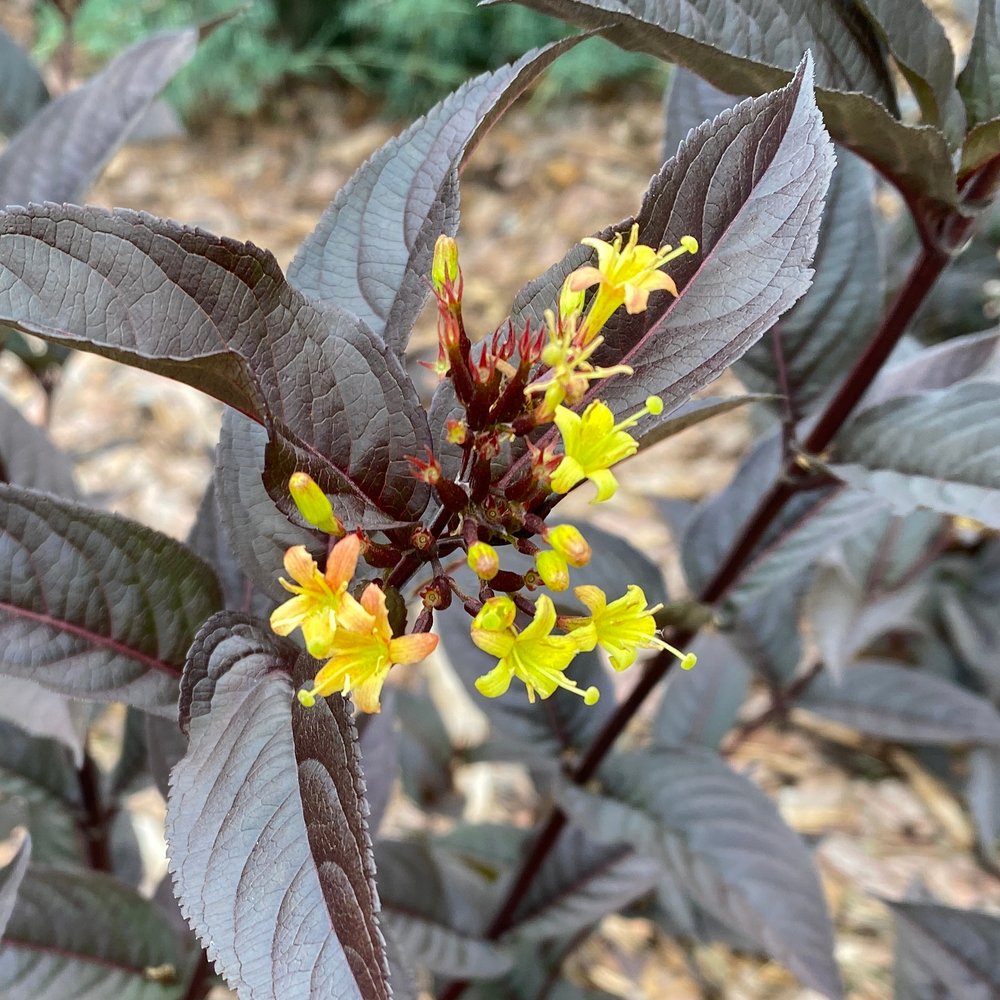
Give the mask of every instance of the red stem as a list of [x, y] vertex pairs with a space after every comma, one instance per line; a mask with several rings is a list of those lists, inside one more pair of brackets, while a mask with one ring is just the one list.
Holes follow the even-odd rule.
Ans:
[[[886, 361], [932, 285], [951, 259], [950, 253], [926, 244], [878, 329], [813, 428], [803, 446], [806, 453], [819, 454], [831, 443]], [[807, 483], [807, 474], [792, 459], [764, 497], [730, 549], [729, 555], [700, 593], [700, 603], [714, 604], [722, 599], [746, 567], [754, 551], [789, 499]], [[605, 725], [570, 778], [575, 784], [584, 784], [593, 777], [605, 755], [642, 704], [676, 660], [663, 651], [648, 663], [638, 684]], [[524, 895], [568, 820], [564, 812], [557, 807], [550, 815], [485, 936], [495, 940], [508, 929]], [[962, 193], [971, 200], [991, 192], [1000, 174], [1000, 157], [971, 180]], [[950, 246], [960, 247], [974, 220], [958, 219], [949, 234]], [[440, 1000], [458, 1000], [467, 983], [455, 981], [442, 992]], [[693, 631], [673, 636], [674, 644], [683, 648], [693, 637]]]
[[90, 866], [96, 870], [109, 873], [113, 871], [108, 828], [111, 816], [102, 803], [100, 791], [100, 776], [96, 765], [92, 757], [85, 753], [82, 765], [77, 774], [85, 815], [81, 828], [86, 841]]

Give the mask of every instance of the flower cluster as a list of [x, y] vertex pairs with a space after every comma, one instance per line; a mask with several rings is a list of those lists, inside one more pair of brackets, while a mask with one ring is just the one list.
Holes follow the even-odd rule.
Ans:
[[[697, 253], [698, 243], [689, 236], [658, 250], [639, 244], [637, 223], [624, 243], [621, 232], [610, 242], [594, 238], [582, 241], [596, 252], [596, 264], [578, 268], [565, 278], [555, 309], [546, 311], [541, 327], [506, 325], [474, 349], [462, 317], [463, 282], [455, 240], [442, 235], [436, 243], [430, 279], [438, 309], [438, 357], [429, 368], [448, 380], [463, 414], [447, 420], [447, 464], [442, 453], [410, 458], [414, 475], [431, 485], [437, 502], [430, 524], [386, 529], [380, 542], [359, 528], [350, 533], [334, 512], [327, 494], [305, 472], [292, 475], [288, 489], [304, 521], [329, 538], [323, 571], [303, 545], [288, 549], [284, 563], [291, 581], [280, 581], [294, 596], [273, 613], [271, 627], [282, 636], [300, 628], [309, 653], [324, 662], [311, 687], [297, 693], [302, 705], [311, 705], [317, 696], [352, 692], [359, 709], [378, 712], [380, 689], [393, 663], [417, 663], [437, 646], [431, 630], [434, 613], [458, 599], [472, 618], [471, 641], [498, 661], [475, 685], [487, 698], [505, 694], [515, 676], [525, 685], [529, 699], [546, 698], [562, 687], [593, 705], [600, 695], [596, 687], [580, 688], [565, 672], [578, 653], [603, 648], [616, 670], [628, 669], [642, 649], [667, 649], [688, 669], [695, 660], [660, 638], [655, 613], [638, 585], [613, 601], [595, 585], [577, 586], [573, 592], [589, 614], [560, 617], [550, 595], [541, 592], [532, 602], [525, 593], [544, 587], [557, 594], [571, 588], [571, 571], [588, 565], [593, 554], [581, 531], [569, 524], [548, 525], [544, 519], [554, 502], [586, 479], [596, 486], [595, 504], [611, 498], [619, 486], [611, 467], [637, 452], [640, 444], [629, 432], [644, 416], [662, 414], [663, 401], [651, 395], [641, 410], [617, 422], [611, 406], [594, 396], [603, 380], [633, 374], [628, 364], [597, 365], [605, 344], [601, 332], [621, 305], [630, 315], [645, 311], [651, 292], [678, 293], [674, 280], [660, 268], [683, 253]], [[394, 634], [386, 596], [393, 593], [403, 608], [399, 590], [424, 565], [433, 575], [418, 591], [424, 606], [410, 634]], [[464, 593], [452, 576], [457, 564], [443, 561], [458, 549], [479, 583], [477, 593]], [[532, 559], [532, 568], [517, 573], [502, 567], [499, 548], [510, 546]], [[353, 583], [361, 559], [377, 573], [376, 577]]]

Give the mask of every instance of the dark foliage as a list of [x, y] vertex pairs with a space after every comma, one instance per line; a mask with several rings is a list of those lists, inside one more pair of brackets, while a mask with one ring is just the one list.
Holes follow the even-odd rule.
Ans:
[[[559, 650], [573, 645], [571, 678], [525, 651], [513, 689], [482, 699], [483, 675], [515, 659], [483, 652], [524, 640], [545, 543], [560, 557], [548, 452], [570, 438], [524, 390], [553, 366], [537, 335], [593, 307], [610, 281], [606, 260], [582, 244], [516, 296], [509, 325], [473, 349], [461, 319], [461, 277], [448, 240], [458, 229], [459, 171], [485, 129], [576, 39], [557, 43], [468, 82], [372, 156], [336, 197], [284, 276], [268, 251], [141, 214], [55, 203], [77, 199], [162, 84], [191, 53], [195, 31], [162, 37], [124, 55], [86, 86], [52, 102], [17, 52], [0, 62], [0, 127], [15, 133], [0, 162], [0, 324], [58, 347], [90, 351], [191, 384], [228, 404], [214, 477], [186, 546], [80, 501], [69, 461], [7, 405], [0, 412], [0, 830], [29, 829], [18, 856], [0, 875], [0, 985], [12, 997], [204, 997], [214, 966], [242, 998], [409, 997], [431, 982], [440, 998], [593, 998], [561, 975], [561, 962], [606, 914], [635, 907], [683, 941], [717, 941], [774, 958], [826, 997], [842, 995], [831, 924], [810, 852], [763, 795], [723, 755], [755, 727], [805, 711], [880, 742], [967, 753], [967, 795], [987, 859], [1000, 832], [1000, 473], [997, 339], [971, 294], [997, 245], [992, 203], [1000, 176], [1000, 49], [992, 0], [983, 0], [969, 62], [958, 78], [943, 30], [922, 2], [530, 0], [527, 5], [679, 66], [667, 102], [667, 158], [634, 216], [599, 235], [699, 248], [669, 263], [677, 291], [653, 290], [644, 309], [611, 312], [593, 361], [633, 372], [565, 389], [563, 422], [598, 397], [620, 421], [657, 393], [633, 441], [638, 450], [735, 406], [754, 405], [761, 434], [727, 488], [697, 508], [668, 506], [690, 595], [668, 595], [656, 566], [622, 539], [589, 527], [569, 546], [573, 583], [616, 595], [641, 587], [644, 621], [702, 662], [670, 680], [643, 746], [615, 741], [678, 658], [663, 646], [620, 703], [603, 657], [577, 628], [596, 591], [571, 592], [549, 571]], [[897, 993], [903, 1000], [996, 994], [998, 921], [922, 899], [891, 902], [898, 922]], [[479, 745], [455, 747], [431, 696], [417, 686], [384, 690], [381, 714], [353, 717], [348, 690], [363, 708], [379, 708], [365, 673], [430, 651], [433, 624], [457, 679], [486, 710], [491, 735]], [[464, 823], [451, 768], [472, 760], [519, 761], [554, 808], [536, 831]], [[334, 610], [357, 608], [317, 660], [267, 622], [284, 592], [276, 577], [329, 561], [324, 586], [337, 587], [345, 552], [359, 559], [356, 581]], [[174, 893], [203, 947], [181, 928], [169, 885], [151, 903], [135, 893], [136, 851], [120, 823], [122, 796], [153, 781], [166, 793]], [[427, 411], [406, 369], [406, 341], [431, 285], [441, 313], [440, 389]], [[90, 713], [79, 701], [122, 701], [130, 705], [120, 762], [106, 780], [85, 750]], [[454, 821], [447, 836], [381, 837], [397, 780], [414, 803]], [[900, 192], [910, 217], [892, 231], [872, 202], [876, 173]], [[691, 402], [689, 397], [733, 364], [753, 395]], [[573, 306], [562, 283], [582, 265], [602, 267], [602, 290]], [[889, 56], [915, 95], [921, 122], [900, 121]], [[734, 727], [755, 677], [772, 697], [764, 714]], [[382, 656], [337, 668], [351, 641]]]

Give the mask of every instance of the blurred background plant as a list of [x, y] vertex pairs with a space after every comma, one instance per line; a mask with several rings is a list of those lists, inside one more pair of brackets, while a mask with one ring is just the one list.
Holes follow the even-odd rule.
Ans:
[[[165, 96], [186, 121], [193, 123], [214, 112], [253, 114], [284, 80], [331, 73], [382, 103], [387, 115], [408, 117], [418, 115], [470, 76], [512, 60], [525, 51], [571, 33], [564, 24], [518, 6], [478, 7], [475, 0], [264, 0], [251, 0], [234, 19], [214, 32], [168, 89]], [[43, 0], [38, 4], [35, 55], [42, 63], [54, 57], [65, 38], [68, 7], [74, 6], [71, 31], [76, 52], [91, 70], [151, 33], [212, 20], [242, 8], [231, 0], [85, 0], [77, 4]], [[601, 38], [580, 46], [553, 67], [536, 99], [543, 101], [579, 93], [594, 94], [626, 82], [652, 87], [664, 84], [663, 64], [649, 56], [624, 52]]]

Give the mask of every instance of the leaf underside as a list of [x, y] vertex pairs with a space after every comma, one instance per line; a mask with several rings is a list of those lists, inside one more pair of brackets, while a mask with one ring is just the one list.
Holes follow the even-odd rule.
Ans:
[[305, 710], [293, 696], [294, 686], [312, 678], [317, 664], [292, 642], [275, 636], [264, 622], [227, 611], [208, 621], [192, 645], [181, 693], [181, 724], [190, 734], [189, 752], [172, 773], [166, 826], [176, 890], [183, 911], [208, 947], [208, 955], [240, 995], [287, 1000], [330, 997], [387, 1000], [389, 993], [384, 948], [375, 917], [378, 905], [354, 728], [347, 703], [337, 695]]

